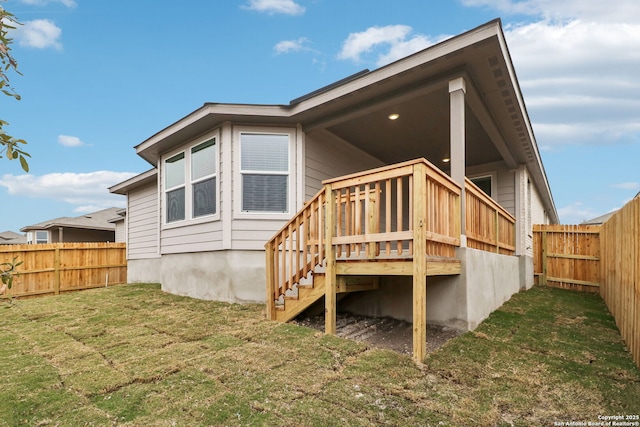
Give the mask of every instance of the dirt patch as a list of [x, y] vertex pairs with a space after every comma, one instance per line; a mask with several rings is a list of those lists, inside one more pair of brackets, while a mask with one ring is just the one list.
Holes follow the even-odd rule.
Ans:
[[[369, 317], [343, 313], [338, 313], [336, 320], [337, 336], [369, 344], [373, 347], [395, 351], [404, 354], [411, 354], [413, 337], [412, 324], [401, 320], [384, 317]], [[451, 328], [428, 324], [427, 329], [427, 352], [431, 352], [442, 346], [447, 341], [458, 336], [460, 332]], [[310, 316], [302, 315], [295, 319], [292, 323], [324, 331], [324, 315]]]

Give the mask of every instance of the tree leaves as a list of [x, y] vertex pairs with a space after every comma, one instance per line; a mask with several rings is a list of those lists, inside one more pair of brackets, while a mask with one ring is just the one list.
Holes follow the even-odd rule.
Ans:
[[[8, 36], [8, 31], [15, 28], [20, 25], [15, 16], [0, 6], [0, 63], [2, 66], [0, 69], [0, 92], [17, 100], [21, 99], [20, 95], [10, 86], [7, 72], [12, 70], [21, 75], [17, 68], [17, 62], [11, 55], [11, 44], [14, 40]], [[5, 151], [7, 160], [19, 160], [21, 167], [25, 172], [29, 172], [29, 166], [26, 158], [31, 156], [27, 152], [19, 148], [19, 144], [26, 144], [26, 140], [16, 139], [9, 135], [4, 131], [3, 127], [9, 124], [5, 121], [0, 119], [0, 159]]]

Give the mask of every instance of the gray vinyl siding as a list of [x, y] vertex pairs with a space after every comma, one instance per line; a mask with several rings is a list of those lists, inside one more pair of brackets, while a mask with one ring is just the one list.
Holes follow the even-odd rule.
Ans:
[[[271, 239], [281, 228], [288, 220], [276, 220], [236, 219], [233, 221], [232, 236], [232, 250], [264, 250], [265, 243]], [[291, 218], [295, 215], [291, 213]]]
[[385, 164], [374, 157], [326, 132], [317, 132], [305, 136], [305, 200], [309, 200], [321, 189], [323, 180], [382, 166]]
[[503, 170], [497, 170], [497, 194], [496, 201], [510, 213], [515, 216], [516, 215], [515, 202], [515, 175], [513, 171]]
[[217, 221], [212, 221], [196, 224], [191, 224], [163, 230], [161, 239], [162, 245], [162, 254], [168, 254], [205, 251], [222, 250], [222, 221]]
[[158, 247], [159, 218], [158, 207], [158, 196], [156, 183], [155, 182], [143, 187], [132, 190], [128, 194], [128, 208], [127, 212], [128, 242], [128, 259], [140, 259], [157, 257], [159, 252]]
[[124, 220], [124, 219], [115, 223], [115, 242], [126, 242], [126, 224]]
[[[161, 254], [167, 254], [187, 253], [219, 250], [223, 249], [223, 239], [222, 232], [223, 226], [222, 215], [216, 211], [216, 219], [210, 219], [200, 218], [186, 221], [182, 224], [163, 224], [160, 236]], [[222, 165], [223, 149], [229, 144], [223, 140], [220, 133], [216, 142], [218, 146], [216, 175], [217, 183], [217, 193], [216, 197], [220, 198], [220, 211], [229, 205], [223, 200], [226, 195], [222, 193], [224, 174]], [[164, 219], [164, 197], [161, 197], [160, 212], [160, 217]], [[183, 146], [188, 150], [193, 145], [193, 140]], [[193, 207], [188, 204], [184, 207], [187, 211]], [[162, 162], [160, 174], [164, 173]], [[186, 185], [191, 185], [187, 180]], [[161, 194], [164, 189], [160, 188]]]

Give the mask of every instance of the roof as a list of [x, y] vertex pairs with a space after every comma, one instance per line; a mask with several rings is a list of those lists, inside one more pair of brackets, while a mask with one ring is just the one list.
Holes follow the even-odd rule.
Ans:
[[154, 168], [133, 177], [127, 180], [117, 184], [109, 188], [109, 192], [117, 194], [126, 195], [129, 191], [144, 185], [152, 182], [156, 182], [157, 178], [157, 169]]
[[616, 213], [618, 212], [618, 210], [614, 210], [614, 211], [608, 213], [592, 219], [584, 221], [579, 225], [599, 225], [603, 224]]
[[11, 244], [26, 244], [26, 236], [12, 231], [5, 231], [0, 233], [0, 245]]
[[112, 207], [110, 208], [87, 214], [76, 217], [62, 217], [49, 220], [20, 228], [24, 232], [35, 230], [45, 230], [55, 228], [70, 228], [87, 229], [111, 231], [115, 231], [115, 225], [109, 222], [110, 219], [117, 217], [121, 208]]
[[[292, 100], [289, 104], [273, 105], [208, 103], [137, 145], [136, 152], [153, 166], [157, 165], [162, 154], [228, 122], [280, 126], [285, 125], [300, 126], [305, 134], [326, 131], [389, 164], [424, 157], [433, 161], [444, 158], [450, 146], [449, 111], [449, 82], [462, 76], [466, 82], [467, 167], [500, 163], [513, 170], [524, 164], [530, 173], [552, 222], [557, 224], [558, 216], [531, 124], [507, 46], [500, 20], [496, 19], [471, 30], [372, 71], [366, 70]], [[400, 113], [402, 120], [391, 125], [386, 118], [392, 112]], [[440, 164], [443, 170], [448, 166]]]

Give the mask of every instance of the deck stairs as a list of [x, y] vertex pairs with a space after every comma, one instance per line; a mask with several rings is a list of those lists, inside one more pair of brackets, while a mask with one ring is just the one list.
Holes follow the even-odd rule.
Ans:
[[[282, 322], [286, 322], [293, 319], [325, 295], [326, 288], [325, 283], [326, 277], [324, 271], [316, 271], [311, 274], [311, 280], [297, 284], [277, 301], [275, 307], [275, 320]], [[379, 288], [379, 277], [367, 276], [341, 276], [337, 278], [336, 293], [340, 295], [344, 295], [348, 293], [355, 292], [375, 290]]]

